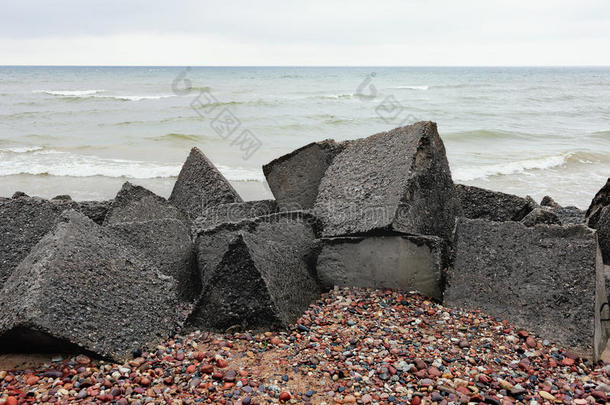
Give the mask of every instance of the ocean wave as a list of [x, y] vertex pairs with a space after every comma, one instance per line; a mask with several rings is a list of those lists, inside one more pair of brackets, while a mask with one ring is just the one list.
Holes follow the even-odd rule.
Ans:
[[394, 88], [399, 89], [418, 90], [428, 90], [429, 88], [429, 86], [425, 85], [404, 85], [402, 86], [398, 86]]
[[32, 93], [42, 93], [55, 96], [74, 97], [86, 96], [90, 96], [94, 95], [98, 93], [104, 92], [104, 90], [36, 90]]
[[168, 134], [151, 137], [147, 137], [147, 139], [154, 141], [173, 142], [177, 141], [186, 142], [196, 142], [201, 140], [202, 136], [194, 134], [170, 133]]
[[40, 151], [44, 148], [40, 146], [20, 146], [18, 147], [17, 147], [0, 148], [0, 152], [17, 153], [25, 153], [37, 151]]
[[610, 163], [610, 156], [591, 152], [579, 151], [577, 152], [567, 152], [556, 155], [544, 156], [538, 158], [488, 165], [465, 167], [458, 167], [452, 170], [453, 179], [457, 181], [468, 181], [487, 178], [496, 176], [509, 175], [528, 173], [529, 171], [544, 170], [567, 166], [571, 164], [596, 164], [601, 162]]
[[[26, 152], [24, 146], [23, 151], [8, 154], [0, 160], [0, 176], [23, 175], [57, 176], [62, 177], [92, 177], [99, 176], [115, 178], [147, 179], [176, 177], [179, 173], [182, 165], [181, 163], [171, 164], [159, 162], [120, 159], [102, 158], [97, 156], [76, 154], [52, 149], [32, 150]], [[231, 181], [264, 181], [264, 177], [261, 171], [238, 167], [218, 166], [219, 170]]]
[[459, 140], [479, 140], [490, 139], [513, 138], [536, 137], [532, 134], [528, 134], [517, 132], [501, 130], [493, 130], [479, 129], [481, 130], [461, 131], [457, 132], [445, 133], [442, 136], [448, 140], [454, 141]]
[[42, 93], [50, 95], [57, 96], [68, 99], [74, 100], [94, 98], [104, 98], [113, 99], [121, 101], [131, 101], [152, 100], [156, 100], [176, 96], [173, 94], [151, 95], [119, 95], [101, 94], [107, 92], [104, 90], [37, 90], [33, 93]]

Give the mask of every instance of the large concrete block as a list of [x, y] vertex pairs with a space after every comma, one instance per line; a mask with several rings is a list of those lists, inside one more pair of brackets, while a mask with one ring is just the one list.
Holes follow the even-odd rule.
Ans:
[[372, 288], [388, 288], [406, 290], [417, 290], [423, 294], [438, 299], [442, 299], [441, 281], [443, 269], [444, 245], [442, 238], [402, 235], [393, 236], [347, 237], [325, 238], [319, 240], [319, 251], [316, 268], [318, 277], [322, 285], [327, 288], [334, 286], [352, 286]]
[[314, 210], [323, 223], [323, 235], [327, 237], [393, 231], [415, 234], [435, 235], [446, 238], [450, 237], [455, 218], [460, 212], [459, 201], [455, 198], [454, 189], [443, 143], [437, 132], [436, 124], [431, 122], [420, 122], [411, 125], [350, 142], [335, 158], [327, 170], [320, 184]]
[[218, 170], [214, 165], [198, 148], [194, 147], [191, 151], [181, 170], [170, 196], [169, 201], [184, 212], [192, 221], [200, 216], [206, 208], [217, 205], [227, 203], [242, 202], [241, 198], [228, 181]]
[[459, 218], [456, 224], [455, 239], [455, 261], [448, 274], [444, 299], [447, 306], [481, 310], [490, 315], [507, 320], [518, 326], [526, 328], [543, 337], [572, 348], [582, 354], [598, 358], [605, 345], [606, 327], [600, 323], [600, 307], [606, 300], [603, 266], [599, 254], [595, 232], [583, 225], [558, 226], [554, 225], [540, 225], [528, 227], [516, 222], [497, 222]]
[[55, 352], [69, 347], [87, 351], [106, 358], [121, 360], [131, 356], [133, 351], [145, 348], [169, 337], [181, 324], [186, 315], [179, 305], [173, 279], [162, 274], [121, 244], [108, 229], [100, 226], [76, 211], [67, 211], [55, 228], [41, 239], [8, 279], [0, 293], [0, 348], [4, 351], [24, 350], [28, 352], [49, 351]]
[[46, 200], [39, 198], [18, 195], [14, 198], [0, 202], [0, 288], [17, 266], [29, 253], [32, 247], [36, 245], [46, 233], [50, 231], [56, 224], [61, 214], [66, 210], [79, 207], [73, 201], [53, 200]]
[[610, 205], [610, 177], [608, 179], [604, 186], [597, 192], [585, 214], [585, 220], [589, 227], [595, 228], [598, 220], [604, 207]]
[[324, 174], [336, 155], [342, 150], [345, 144], [337, 143], [331, 139], [319, 142], [311, 143], [277, 159], [263, 166], [264, 175], [281, 211], [302, 210], [313, 208], [318, 192], [319, 185]]
[[144, 263], [149, 263], [151, 267], [158, 269], [164, 275], [173, 277], [176, 282], [177, 293], [181, 300], [190, 302], [199, 296], [202, 289], [189, 230], [182, 221], [171, 218], [166, 218], [147, 221], [118, 223], [105, 226], [108, 230], [123, 246], [127, 248]]
[[524, 198], [514, 195], [485, 189], [477, 187], [457, 184], [455, 187], [456, 194], [460, 201], [464, 217], [472, 219], [483, 219], [500, 222], [505, 221], [520, 221], [538, 205], [530, 198]]
[[596, 224], [595, 224], [597, 231], [598, 237], [598, 241], [604, 264], [610, 265], [610, 205], [601, 209], [600, 213], [596, 215], [597, 217]]
[[184, 213], [179, 210], [171, 204], [164, 198], [159, 196], [143, 187], [126, 182], [116, 196], [104, 220], [104, 225], [108, 225], [127, 222], [134, 222], [145, 221], [168, 218], [172, 218], [187, 222], [187, 218]]
[[106, 216], [112, 205], [113, 200], [107, 200], [103, 201], [78, 201], [78, 211], [82, 213], [91, 219], [97, 224], [102, 225]]
[[204, 229], [212, 228], [224, 223], [233, 222], [239, 222], [243, 220], [272, 214], [278, 212], [278, 207], [275, 200], [258, 200], [256, 201], [248, 201], [235, 203], [221, 204], [205, 209], [201, 216], [194, 221], [192, 227], [195, 234]]
[[264, 330], [281, 328], [293, 323], [300, 317], [309, 304], [319, 297], [320, 289], [316, 282], [310, 262], [311, 247], [315, 237], [310, 216], [299, 213], [282, 213], [236, 223], [223, 224], [213, 229], [200, 232], [196, 240], [198, 261], [203, 282], [202, 295], [189, 319], [190, 327], [207, 330], [220, 331], [237, 328], [244, 329]]

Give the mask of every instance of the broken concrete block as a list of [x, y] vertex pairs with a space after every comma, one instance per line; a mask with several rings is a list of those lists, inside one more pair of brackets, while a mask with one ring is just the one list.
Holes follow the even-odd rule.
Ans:
[[534, 209], [523, 218], [520, 222], [526, 226], [531, 227], [540, 224], [545, 224], [549, 225], [551, 224], [562, 225], [558, 217], [551, 209], [539, 207]]
[[176, 281], [177, 293], [181, 300], [191, 303], [201, 292], [201, 284], [197, 267], [189, 230], [182, 221], [172, 218], [166, 218], [148, 221], [118, 223], [106, 226], [109, 232], [124, 246], [139, 256], [140, 260], [145, 263], [150, 263], [151, 267], [157, 268], [164, 275], [173, 277]]
[[597, 192], [585, 214], [585, 221], [589, 227], [596, 228], [596, 224], [603, 208], [610, 205], [610, 178], [608, 178], [606, 184]]
[[310, 217], [300, 213], [283, 213], [235, 223], [223, 224], [213, 229], [200, 232], [196, 240], [198, 261], [203, 282], [203, 293], [188, 321], [189, 325], [194, 328], [216, 331], [232, 330], [236, 328], [244, 329], [265, 330], [283, 328], [295, 322], [312, 302], [319, 297], [321, 291], [316, 282], [309, 260], [313, 241], [315, 237]]
[[437, 132], [436, 124], [431, 122], [418, 123], [350, 142], [335, 158], [326, 171], [320, 184], [314, 210], [323, 223], [323, 236], [327, 237], [392, 231], [416, 234], [433, 235], [450, 239], [455, 217], [460, 213], [459, 202], [456, 197], [443, 143]]
[[4, 351], [23, 350], [30, 352], [47, 351], [56, 352], [68, 347], [118, 361], [131, 356], [132, 352], [154, 345], [174, 333], [186, 314], [181, 311], [175, 292], [174, 280], [138, 260], [137, 256], [122, 246], [106, 228], [100, 226], [76, 211], [67, 211], [54, 229], [42, 238], [8, 279], [0, 293], [0, 346]]
[[520, 221], [538, 205], [529, 198], [523, 198], [515, 195], [494, 191], [472, 186], [460, 185], [455, 186], [457, 196], [460, 201], [464, 217], [472, 219], [483, 219], [500, 222], [507, 221]]
[[241, 220], [268, 215], [278, 212], [278, 207], [275, 200], [259, 200], [255, 201], [248, 201], [236, 203], [221, 204], [205, 209], [201, 216], [196, 219], [193, 223], [193, 231], [195, 234], [204, 229], [215, 227], [223, 223], [234, 222], [240, 222]]
[[78, 211], [82, 213], [88, 217], [96, 223], [102, 225], [106, 216], [112, 205], [113, 200], [108, 200], [104, 201], [78, 201]]
[[78, 207], [73, 201], [49, 200], [22, 195], [0, 203], [0, 288], [17, 266], [29, 253], [32, 247], [38, 243], [42, 237], [54, 227], [63, 211]]
[[108, 225], [126, 222], [132, 222], [147, 221], [157, 219], [172, 218], [184, 221], [187, 221], [185, 214], [179, 210], [162, 197], [157, 195], [143, 187], [126, 182], [116, 196], [104, 220], [104, 225]]
[[600, 212], [597, 216], [596, 226], [598, 238], [598, 241], [602, 257], [605, 264], [610, 265], [610, 206], [605, 206]]
[[318, 277], [322, 285], [327, 288], [335, 286], [351, 286], [371, 288], [388, 288], [406, 290], [416, 290], [425, 295], [438, 299], [442, 299], [441, 280], [444, 264], [444, 243], [441, 238], [419, 236], [395, 235], [393, 236], [347, 237], [325, 238], [319, 240], [319, 251], [316, 268]]
[[336, 156], [343, 148], [345, 144], [337, 143], [331, 139], [318, 142], [314, 142], [274, 160], [263, 166], [263, 172], [281, 211], [304, 210], [313, 208], [318, 192], [318, 188], [326, 170]]
[[228, 181], [218, 170], [214, 165], [198, 148], [194, 147], [191, 151], [181, 170], [168, 201], [183, 211], [192, 221], [200, 216], [206, 208], [217, 205], [227, 203], [242, 202], [241, 198]]
[[600, 265], [595, 231], [582, 225], [561, 226], [553, 225], [542, 225], [528, 227], [516, 222], [496, 222], [459, 218], [456, 223], [455, 238], [455, 258], [453, 266], [448, 272], [447, 285], [444, 296], [445, 305], [481, 311], [534, 332], [538, 335], [563, 345], [573, 348], [582, 354], [598, 358], [606, 342], [599, 339], [603, 333], [599, 318], [601, 304], [606, 300], [603, 269]]

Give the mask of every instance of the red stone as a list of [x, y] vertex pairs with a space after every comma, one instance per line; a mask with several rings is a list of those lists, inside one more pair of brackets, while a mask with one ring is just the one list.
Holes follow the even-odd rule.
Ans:
[[214, 370], [214, 366], [211, 364], [205, 364], [201, 366], [200, 365], [200, 369], [201, 373], [208, 374], [214, 373], [213, 372]]
[[9, 396], [6, 400], [6, 405], [17, 405], [18, 403], [18, 402], [17, 398], [13, 396]]
[[290, 393], [284, 391], [280, 393], [279, 400], [283, 402], [288, 401], [292, 398], [291, 397]]
[[421, 398], [419, 396], [415, 396], [412, 398], [411, 405], [420, 405], [421, 403]]
[[216, 361], [216, 365], [220, 368], [224, 368], [228, 366], [228, 364], [225, 360], [221, 359], [217, 359]]
[[530, 336], [531, 337], [527, 337], [526, 342], [526, 343], [529, 347], [533, 348], [537, 346], [537, 343], [535, 339]]
[[565, 366], [570, 366], [574, 365], [574, 360], [566, 357], [567, 358], [562, 359], [561, 364]]
[[196, 366], [192, 364], [190, 365], [186, 368], [186, 372], [190, 374], [194, 373], [196, 370]]

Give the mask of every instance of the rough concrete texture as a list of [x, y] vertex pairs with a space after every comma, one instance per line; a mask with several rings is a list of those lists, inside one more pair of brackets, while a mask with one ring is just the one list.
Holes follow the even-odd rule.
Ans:
[[599, 246], [604, 263], [610, 265], [610, 206], [605, 206], [601, 211], [598, 216], [596, 226]]
[[224, 224], [213, 229], [200, 232], [196, 242], [198, 261], [203, 282], [203, 293], [189, 319], [190, 326], [194, 328], [217, 331], [239, 328], [244, 329], [265, 330], [281, 328], [295, 322], [312, 301], [319, 297], [320, 289], [316, 282], [310, 262], [311, 247], [315, 237], [310, 215], [297, 213], [282, 213], [236, 223]]
[[150, 263], [151, 267], [157, 268], [162, 274], [173, 277], [176, 281], [177, 294], [183, 301], [190, 302], [199, 296], [201, 289], [201, 284], [197, 267], [189, 230], [182, 221], [171, 218], [165, 218], [151, 221], [119, 223], [106, 226], [121, 244], [139, 256], [142, 262]]
[[53, 228], [62, 212], [68, 209], [78, 207], [73, 201], [47, 200], [35, 197], [29, 197], [24, 195], [0, 202], [0, 288], [17, 266], [29, 253], [32, 247], [38, 243], [43, 236]]
[[550, 225], [552, 224], [561, 225], [561, 222], [556, 214], [551, 210], [547, 208], [538, 207], [540, 208], [535, 208], [526, 215], [520, 222], [526, 226], [531, 227], [540, 224], [545, 224]]
[[320, 245], [316, 268], [319, 280], [326, 289], [335, 286], [351, 286], [373, 288], [388, 288], [406, 290], [416, 290], [435, 299], [442, 299], [441, 280], [443, 269], [444, 246], [442, 238], [434, 237], [395, 235], [397, 236], [349, 237], [325, 238], [318, 240]]
[[55, 351], [66, 346], [77, 347], [103, 357], [119, 360], [129, 357], [135, 349], [143, 349], [167, 337], [176, 330], [184, 316], [178, 308], [173, 279], [142, 263], [127, 249], [121, 246], [110, 232], [72, 209], [64, 214], [56, 227], [41, 240], [7, 280], [0, 294], [0, 346], [5, 352], [18, 349], [34, 352], [47, 350]]
[[171, 194], [169, 201], [184, 212], [192, 221], [200, 216], [206, 208], [217, 205], [227, 203], [242, 202], [241, 198], [228, 181], [218, 170], [214, 165], [198, 148], [193, 147], [187, 159], [182, 168]]
[[241, 220], [268, 215], [278, 212], [278, 207], [275, 200], [258, 200], [256, 201], [249, 201], [234, 203], [222, 204], [205, 209], [201, 216], [194, 220], [192, 228], [195, 234], [201, 230], [215, 227], [223, 223], [232, 222], [240, 222]]
[[157, 195], [143, 187], [126, 182], [116, 196], [104, 220], [104, 225], [110, 225], [124, 222], [147, 221], [156, 219], [171, 218], [187, 221], [186, 216], [179, 210], [162, 197]]
[[436, 124], [432, 122], [421, 122], [350, 142], [335, 158], [322, 179], [315, 205], [315, 211], [322, 221], [324, 237], [328, 237], [392, 231], [439, 236], [450, 239], [455, 218], [460, 212], [459, 201], [455, 198], [454, 189], [443, 143], [438, 134]]
[[280, 211], [303, 210], [313, 208], [317, 196], [320, 183], [327, 169], [335, 157], [343, 148], [345, 144], [337, 143], [331, 139], [318, 142], [314, 142], [274, 160], [262, 167], [269, 186], [278, 204]]
[[547, 195], [545, 196], [544, 196], [540, 203], [540, 206], [554, 208], [560, 208], [561, 206], [551, 197]]
[[113, 200], [108, 200], [104, 201], [78, 201], [78, 210], [99, 225], [103, 224], [105, 218], [112, 205]]
[[604, 186], [597, 192], [585, 214], [585, 220], [589, 227], [596, 228], [596, 224], [598, 220], [602, 210], [604, 207], [610, 205], [610, 179], [609, 177]]
[[595, 340], [595, 336], [601, 336], [598, 314], [601, 303], [606, 295], [603, 279], [603, 271], [597, 259], [598, 250], [595, 231], [582, 225], [561, 226], [553, 225], [542, 225], [528, 227], [516, 222], [497, 222], [461, 218], [456, 221], [455, 242], [455, 261], [447, 276], [448, 285], [444, 293], [445, 305], [470, 309], [479, 309], [488, 314], [501, 318], [532, 331], [541, 336], [597, 358], [606, 342]]
[[456, 193], [461, 203], [464, 217], [472, 219], [483, 219], [500, 222], [505, 221], [520, 221], [538, 205], [530, 198], [523, 198], [515, 195], [494, 191], [472, 186], [460, 185], [455, 185]]
[[564, 207], [551, 208], [551, 211], [557, 216], [560, 221], [562, 225], [577, 224], [583, 224], [584, 222], [585, 211], [581, 210], [574, 206], [568, 206]]

